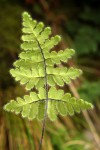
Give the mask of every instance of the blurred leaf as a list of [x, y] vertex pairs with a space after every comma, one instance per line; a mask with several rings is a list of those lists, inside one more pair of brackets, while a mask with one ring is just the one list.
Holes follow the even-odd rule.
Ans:
[[100, 81], [95, 82], [97, 81], [93, 82], [85, 81], [79, 89], [79, 92], [82, 98], [87, 99], [85, 100], [92, 102], [96, 102], [99, 98], [100, 100]]

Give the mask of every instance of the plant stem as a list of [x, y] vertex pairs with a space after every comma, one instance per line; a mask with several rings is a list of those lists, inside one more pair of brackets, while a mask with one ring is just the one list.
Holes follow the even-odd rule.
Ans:
[[46, 123], [47, 116], [48, 102], [48, 90], [47, 77], [46, 63], [45, 59], [44, 54], [38, 40], [37, 41], [42, 54], [44, 65], [44, 75], [45, 73], [44, 78], [45, 86], [46, 98], [45, 109], [44, 114], [44, 118], [42, 128], [42, 132], [40, 140], [39, 149], [40, 150], [41, 150], [42, 146], [42, 142], [43, 140], [44, 134]]

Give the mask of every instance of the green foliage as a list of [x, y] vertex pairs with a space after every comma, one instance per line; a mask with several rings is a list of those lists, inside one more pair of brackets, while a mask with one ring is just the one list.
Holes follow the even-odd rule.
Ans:
[[79, 56], [87, 55], [89, 56], [94, 54], [98, 56], [99, 54], [100, 56], [100, 51], [97, 49], [99, 49], [100, 41], [100, 30], [99, 32], [100, 14], [99, 16], [100, 10], [98, 9], [94, 10], [90, 7], [85, 7], [83, 11], [79, 11], [81, 12], [79, 13], [67, 22], [67, 30], [73, 41], [72, 43], [74, 48], [76, 49]]
[[85, 7], [84, 12], [82, 10], [82, 14], [81, 12], [80, 16], [83, 20], [96, 24], [94, 25], [99, 25], [100, 23], [100, 17], [99, 12], [100, 14], [100, 9], [92, 9], [92, 8], [88, 6], [89, 7]]
[[[76, 100], [76, 98], [72, 97], [71, 96], [69, 93], [64, 94], [63, 90], [56, 90], [55, 86], [54, 88], [53, 86], [49, 91], [48, 93], [49, 97], [48, 109], [47, 114], [48, 112], [48, 116], [51, 120], [55, 120], [56, 119], [56, 115], [59, 113], [64, 116], [65, 115], [73, 115], [75, 111], [76, 112], [80, 113], [81, 109], [87, 109], [93, 106], [89, 103], [82, 100], [83, 99]], [[14, 113], [19, 114], [21, 111], [22, 117], [28, 117], [30, 119], [34, 119], [36, 117], [40, 120], [44, 118], [44, 111], [46, 102], [45, 89], [40, 87], [39, 92], [37, 95], [35, 92], [31, 92], [30, 95], [25, 95], [24, 98], [22, 98], [18, 97], [16, 101], [12, 100], [4, 107], [6, 111], [16, 112]]]
[[[98, 100], [99, 100], [100, 95], [100, 91], [99, 89], [100, 85], [99, 76], [99, 68], [100, 52], [99, 48], [100, 44], [100, 32], [99, 28], [100, 20], [100, 11], [99, 6], [97, 9], [97, 7], [93, 9], [91, 5], [89, 6], [83, 6], [83, 9], [80, 10], [80, 14], [79, 11], [74, 17], [69, 19], [66, 26], [67, 26], [67, 33], [69, 33], [71, 40], [72, 38], [72, 43], [70, 43], [74, 46], [71, 46], [77, 50], [77, 58], [79, 59], [76, 59], [77, 63], [83, 67], [85, 73], [84, 78], [85, 76], [85, 81], [83, 82], [81, 87], [79, 87], [79, 92], [81, 97], [86, 100], [89, 101], [94, 102], [94, 103]], [[98, 5], [97, 2], [96, 4]]]
[[[90, 101], [95, 103], [98, 99], [99, 101], [100, 95], [100, 80], [97, 81], [92, 82], [86, 81], [85, 81], [79, 89], [79, 92], [82, 98], [86, 99], [88, 101], [92, 100]], [[94, 90], [91, 90], [92, 89]]]
[[79, 29], [75, 38], [74, 44], [76, 49], [77, 49], [79, 54], [81, 55], [84, 54], [88, 54], [92, 52], [93, 53], [97, 52], [99, 43], [100, 43], [100, 34], [99, 29], [97, 29], [93, 27], [86, 25], [85, 25]]
[[[60, 128], [56, 130], [56, 133], [50, 134], [52, 143], [54, 147], [54, 149], [59, 150], [82, 150], [89, 149], [89, 148], [88, 144], [89, 146], [89, 141], [86, 141], [86, 139], [84, 140], [84, 136], [81, 130], [81, 134], [76, 134], [73, 138], [72, 135], [70, 141], [68, 140], [68, 141], [66, 140], [66, 136], [68, 131], [67, 131], [63, 129]], [[79, 140], [82, 139], [83, 139], [83, 140]], [[68, 136], [67, 138], [68, 139]]]
[[[77, 100], [68, 93], [64, 94], [63, 90], [56, 90], [55, 85], [63, 86], [65, 82], [66, 84], [70, 83], [72, 79], [76, 79], [81, 73], [81, 70], [72, 67], [68, 69], [68, 68], [62, 66], [62, 67], [57, 66], [59, 64], [62, 62], [66, 62], [69, 58], [71, 58], [74, 53], [74, 50], [70, 49], [60, 50], [57, 54], [56, 52], [52, 50], [60, 41], [61, 37], [57, 35], [53, 37], [50, 37], [51, 32], [51, 28], [47, 27], [45, 28], [43, 23], [42, 22], [38, 23], [34, 19], [33, 21], [31, 17], [27, 12], [23, 12], [23, 28], [22, 30], [23, 34], [22, 39], [23, 43], [21, 45], [22, 51], [19, 56], [19, 60], [17, 60], [14, 64], [14, 68], [10, 70], [10, 72], [15, 79], [16, 81], [20, 81], [20, 83], [25, 85], [26, 89], [30, 91], [34, 88], [35, 88], [39, 91], [38, 94], [35, 92], [30, 92], [30, 95], [26, 95], [22, 98], [18, 97], [16, 101], [12, 100], [7, 104], [6, 104], [4, 108], [5, 110], [13, 112], [13, 111], [17, 114], [21, 113], [22, 117], [26, 117], [30, 119], [38, 118], [40, 120], [44, 118], [44, 113], [47, 113], [48, 117], [52, 120], [56, 119], [58, 113], [62, 115], [73, 115], [75, 111], [76, 112], [80, 113], [80, 110], [88, 109], [93, 107], [91, 103], [86, 102], [81, 99]], [[47, 105], [47, 112], [45, 112], [45, 109]], [[50, 89], [47, 88], [48, 84], [50, 87]], [[56, 63], [56, 68], [54, 66]]]

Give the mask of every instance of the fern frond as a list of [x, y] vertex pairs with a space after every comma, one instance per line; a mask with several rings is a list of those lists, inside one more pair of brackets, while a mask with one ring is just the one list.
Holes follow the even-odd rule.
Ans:
[[[35, 68], [31, 70], [29, 69], [18, 68], [16, 69], [11, 69], [10, 73], [15, 77], [16, 81], [18, 81], [20, 80], [21, 85], [22, 84], [26, 84], [26, 89], [29, 90], [33, 88], [35, 86], [37, 89], [44, 86], [45, 82], [44, 84], [44, 79], [45, 75], [44, 72], [44, 68], [42, 64], [41, 64], [37, 66], [35, 66]], [[77, 77], [82, 73], [81, 70], [71, 67], [72, 68], [68, 69], [65, 67], [59, 68], [47, 67], [47, 71], [48, 85], [53, 86], [56, 84], [60, 86], [63, 86], [64, 84], [64, 82], [68, 84], [71, 82], [71, 79], [75, 79]]]
[[[64, 83], [69, 84], [72, 80], [77, 78], [82, 72], [82, 71], [76, 68], [71, 67], [71, 68], [62, 67], [58, 67], [54, 68], [54, 64], [60, 64], [62, 61], [66, 63], [69, 57], [70, 59], [75, 52], [71, 49], [60, 50], [59, 52], [51, 51], [52, 48], [60, 42], [61, 38], [61, 37], [57, 35], [53, 37], [50, 37], [51, 32], [51, 28], [49, 27], [44, 28], [44, 24], [42, 22], [38, 23], [34, 19], [33, 21], [31, 17], [27, 12], [23, 13], [23, 28], [22, 30], [24, 34], [23, 34], [22, 38], [23, 42], [21, 46], [23, 50], [20, 54], [19, 56], [19, 60], [13, 63], [15, 68], [10, 70], [10, 72], [17, 82], [18, 80], [22, 85], [25, 84], [27, 90], [30, 90], [35, 87], [37, 90], [38, 88], [39, 93], [37, 95], [35, 92], [31, 92], [30, 95], [27, 95], [22, 98], [17, 98], [17, 101], [11, 100], [10, 103], [6, 104], [4, 108], [9, 111], [14, 111], [16, 114], [21, 113], [23, 117], [26, 117], [30, 119], [38, 118], [40, 120], [44, 118], [45, 108], [46, 104], [48, 106], [47, 108], [47, 112], [48, 116], [51, 120], [55, 120], [57, 116], [58, 113], [62, 115], [68, 115], [66, 114], [73, 115], [75, 111], [76, 112], [80, 112], [81, 109], [85, 109], [93, 107], [91, 106], [93, 105], [82, 100], [77, 100], [68, 93], [64, 94], [63, 90], [59, 90], [57, 91], [55, 87], [52, 87], [53, 86], [58, 85], [63, 87]], [[48, 92], [46, 88], [44, 88], [47, 83], [50, 87], [51, 86], [50, 90]], [[47, 102], [48, 99], [48, 104]]]
[[[68, 58], [71, 58], [74, 53], [75, 53], [74, 50], [70, 49], [60, 50], [58, 53], [54, 51], [50, 51], [53, 47], [59, 43], [61, 39], [61, 37], [57, 35], [53, 37], [49, 38], [51, 33], [51, 28], [49, 27], [44, 28], [44, 24], [42, 22], [38, 23], [34, 19], [33, 21], [31, 17], [27, 12], [23, 13], [23, 28], [22, 30], [24, 34], [22, 37], [23, 42], [21, 45], [22, 50], [23, 48], [23, 52], [20, 53], [19, 58], [20, 59], [13, 63], [15, 68], [10, 70], [10, 72], [15, 79], [16, 81], [20, 81], [21, 84], [25, 84], [27, 90], [30, 90], [35, 87], [37, 89], [44, 86], [45, 71], [44, 70], [44, 62], [47, 67], [47, 71], [46, 73], [48, 77], [48, 81], [47, 81], [50, 86], [54, 86], [56, 84], [63, 86], [64, 84], [64, 82], [68, 84], [70, 83], [71, 79], [75, 79], [81, 72], [75, 69], [67, 71], [66, 69], [62, 67], [61, 69], [57, 68], [54, 68], [54, 64], [59, 64], [62, 62], [60, 61], [67, 62]], [[60, 72], [64, 72], [65, 69], [65, 73], [63, 74]], [[71, 75], [69, 74], [71, 71]], [[74, 75], [72, 78], [72, 74]], [[77, 74], [78, 71], [78, 75]]]
[[[55, 87], [51, 87], [48, 93], [49, 97], [48, 95], [49, 102], [48, 103], [48, 108], [47, 113], [50, 120], [55, 120], [57, 118], [57, 114], [63, 115], [74, 115], [75, 112], [79, 112], [78, 113], [82, 110], [91, 108], [93, 107], [92, 104], [89, 103], [84, 101], [81, 99], [77, 100], [76, 98], [72, 97], [70, 93], [66, 93], [65, 95], [63, 90], [56, 90], [56, 88]], [[26, 95], [22, 98], [18, 97], [16, 101], [15, 100], [11, 100], [8, 104], [5, 105], [4, 109], [7, 111], [15, 112], [17, 114], [21, 113], [22, 115], [22, 117], [28, 117], [26, 118], [30, 119], [39, 118], [37, 119], [42, 120], [44, 117], [44, 113], [46, 100], [45, 89], [40, 87], [39, 92], [37, 95], [35, 92], [31, 92], [30, 95]]]
[[[51, 59], [51, 61], [55, 64], [60, 64], [62, 60], [62, 62], [67, 62], [69, 58], [70, 58], [74, 55], [75, 51], [72, 49], [65, 49], [64, 51], [62, 50], [58, 51], [60, 52], [53, 51], [50, 53], [48, 59], [52, 58]], [[46, 58], [47, 58], [47, 57], [46, 56]]]
[[[32, 119], [36, 118], [36, 117], [38, 114], [38, 110], [41, 105], [42, 101], [45, 105], [44, 101], [45, 103], [45, 99], [43, 98], [46, 98], [42, 96], [44, 95], [40, 95], [41, 93], [41, 89], [39, 94], [34, 93], [36, 92], [31, 92], [30, 95], [26, 95], [22, 98], [18, 97], [16, 101], [15, 100], [11, 100], [7, 105], [5, 105], [4, 109], [8, 111], [15, 112], [17, 114], [21, 113], [22, 115], [22, 117], [27, 117], [28, 119]], [[41, 115], [40, 113], [39, 115]]]
[[[72, 97], [70, 93], [66, 93], [65, 95], [63, 90], [56, 90], [55, 86], [54, 88], [53, 86], [49, 91], [49, 99], [52, 101], [49, 101], [48, 114], [49, 118], [52, 120], [56, 119], [56, 116], [55, 115], [58, 114], [65, 116], [66, 115], [74, 115], [75, 112], [79, 113], [81, 110], [93, 108], [93, 105], [92, 104], [85, 101], [81, 99], [77, 99], [74, 97]], [[54, 115], [55, 116], [52, 116], [52, 112]], [[55, 111], [55, 114], [54, 113]]]
[[[38, 65], [38, 63], [42, 63], [43, 65], [43, 61], [42, 54], [40, 52], [36, 51], [35, 52], [33, 51], [29, 51], [27, 52], [23, 52], [18, 56], [22, 59], [16, 61], [14, 64], [15, 67], [24, 67], [22, 68], [26, 67], [31, 68], [36, 65]], [[52, 51], [51, 53], [46, 51], [45, 53], [44, 51], [44, 54], [47, 66], [53, 66], [55, 64], [60, 64], [62, 60], [62, 62], [67, 62], [70, 57], [71, 59], [72, 55], [76, 52], [72, 49], [66, 49], [64, 50], [65, 51], [61, 50], [57, 53], [56, 51]], [[32, 61], [29, 61], [29, 57], [31, 60]]]
[[82, 99], [77, 100], [74, 96], [73, 98], [70, 93], [64, 93], [63, 90], [56, 90], [55, 85], [63, 86], [65, 84], [63, 83], [69, 84], [72, 80], [77, 78], [82, 72], [80, 69], [75, 68], [71, 67], [72, 68], [67, 68], [62, 65], [58, 68], [58, 64], [61, 64], [63, 62], [67, 62], [69, 58], [71, 58], [75, 52], [73, 49], [69, 49], [61, 50], [58, 52], [54, 51], [54, 47], [61, 41], [61, 36], [57, 35], [53, 37], [51, 35], [51, 28], [49, 27], [44, 27], [44, 23], [40, 22], [38, 24], [36, 20], [32, 20], [31, 16], [26, 12], [24, 12], [23, 15], [23, 23], [22, 33], [23, 31], [22, 39], [23, 43], [21, 45], [22, 52], [19, 54], [19, 58], [18, 60], [14, 62], [14, 68], [10, 70], [11, 75], [15, 78], [16, 81], [20, 81], [21, 85], [25, 85], [26, 90], [31, 90], [36, 87], [38, 93], [34, 92], [30, 92], [30, 94], [26, 95], [22, 98], [18, 97], [16, 100], [12, 100], [7, 104], [3, 107], [7, 111], [15, 112], [17, 114], [21, 113], [22, 117], [25, 117], [31, 120], [35, 118], [39, 120], [43, 120], [42, 137], [41, 135], [40, 145], [39, 149], [41, 149], [42, 141], [44, 133], [45, 125], [47, 116], [52, 121], [56, 119], [58, 114], [63, 115], [72, 115], [76, 112], [80, 112], [81, 110], [93, 108], [92, 104], [82, 100]]
[[49, 67], [47, 68], [48, 78], [48, 83], [50, 86], [54, 86], [56, 84], [60, 86], [63, 86], [65, 84], [63, 83], [69, 84], [71, 81], [71, 79], [76, 79], [80, 74], [81, 76], [82, 71], [78, 69], [72, 67], [69, 69], [68, 69], [65, 67], [57, 68], [59, 67], [55, 68]]

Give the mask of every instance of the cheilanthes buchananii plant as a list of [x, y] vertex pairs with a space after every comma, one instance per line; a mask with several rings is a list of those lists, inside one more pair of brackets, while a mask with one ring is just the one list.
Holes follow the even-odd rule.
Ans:
[[[73, 49], [69, 49], [61, 50], [57, 52], [52, 49], [61, 41], [61, 37], [58, 35], [51, 37], [51, 28], [49, 27], [44, 27], [44, 24], [41, 22], [38, 23], [36, 20], [32, 20], [31, 16], [26, 12], [24, 12], [22, 16], [23, 19], [22, 24], [23, 25], [22, 32], [23, 32], [22, 39], [23, 43], [21, 45], [22, 52], [19, 54], [19, 58], [18, 60], [14, 62], [14, 68], [10, 70], [11, 75], [15, 78], [16, 81], [20, 81], [20, 84], [25, 85], [26, 89], [26, 90], [30, 92], [29, 95], [24, 95], [24, 97], [17, 97], [16, 100], [12, 100], [7, 104], [3, 107], [7, 111], [15, 112], [17, 114], [21, 113], [22, 117], [26, 117], [30, 120], [36, 118], [39, 120], [43, 120], [42, 137], [41, 135], [39, 150], [41, 149], [45, 126], [46, 121], [47, 117], [52, 121], [56, 119], [58, 114], [63, 115], [61, 116], [70, 115], [74, 115], [75, 112], [79, 113], [81, 110], [88, 109], [92, 108], [94, 106], [92, 104], [85, 101], [81, 99], [78, 99], [78, 100], [69, 93], [64, 93], [64, 91], [60, 89], [58, 90], [56, 89], [56, 85], [60, 86], [61, 87], [65, 85], [63, 84], [69, 84], [72, 80], [77, 78], [82, 72], [82, 71], [78, 69], [73, 67], [69, 68], [63, 66], [59, 67], [59, 63], [60, 65], [62, 61], [66, 63], [68, 59], [72, 57], [75, 52]], [[32, 89], [35, 88], [37, 92], [33, 92]]]

